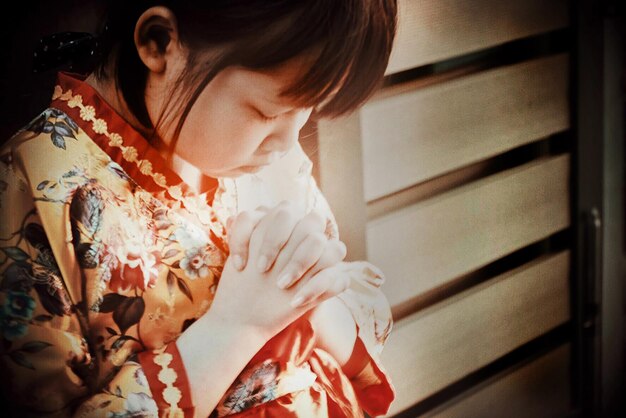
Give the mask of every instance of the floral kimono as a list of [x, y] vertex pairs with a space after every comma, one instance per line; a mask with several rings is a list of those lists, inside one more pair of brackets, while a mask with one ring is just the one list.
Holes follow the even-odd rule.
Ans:
[[[54, 417], [192, 417], [194, 406], [184, 366], [176, 346], [177, 336], [210, 308], [228, 252], [226, 218], [239, 212], [291, 198], [304, 213], [316, 207], [327, 215], [327, 235], [338, 236], [334, 217], [311, 175], [311, 163], [299, 146], [261, 172], [236, 178], [209, 179], [210, 186], [202, 193], [169, 168], [158, 152], [79, 77], [60, 72], [50, 107], [3, 145], [0, 155], [0, 361], [4, 394], [21, 416]], [[368, 262], [344, 263], [352, 285], [339, 296], [353, 314], [365, 367], [350, 379], [331, 355], [314, 345], [314, 330], [304, 315], [274, 337], [254, 356], [226, 392], [210, 417], [359, 417], [386, 413], [395, 392], [378, 358], [392, 325], [389, 305], [380, 290], [383, 274]]]

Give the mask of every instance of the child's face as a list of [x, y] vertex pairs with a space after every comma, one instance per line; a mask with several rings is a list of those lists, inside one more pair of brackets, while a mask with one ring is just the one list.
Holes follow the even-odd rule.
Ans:
[[[295, 58], [270, 71], [257, 72], [240, 67], [229, 67], [219, 73], [205, 88], [192, 108], [183, 126], [174, 152], [206, 174], [213, 177], [233, 177], [260, 170], [263, 166], [280, 157], [291, 149], [297, 142], [300, 130], [311, 115], [312, 108], [297, 108], [287, 100], [279, 97], [280, 91], [291, 84], [292, 80], [304, 71], [306, 62], [303, 58]], [[265, 116], [273, 118], [266, 121]]]

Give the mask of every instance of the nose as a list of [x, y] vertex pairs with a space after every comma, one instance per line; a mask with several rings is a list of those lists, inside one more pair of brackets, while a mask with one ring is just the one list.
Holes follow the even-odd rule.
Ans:
[[283, 154], [290, 150], [294, 146], [298, 140], [300, 131], [310, 116], [312, 109], [300, 110], [291, 112], [280, 117], [275, 124], [273, 129], [266, 139], [261, 147], [263, 151], [272, 152], [276, 152]]

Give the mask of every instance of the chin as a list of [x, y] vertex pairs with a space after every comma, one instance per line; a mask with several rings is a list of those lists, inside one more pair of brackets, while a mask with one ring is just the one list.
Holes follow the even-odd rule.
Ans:
[[261, 165], [257, 166], [243, 166], [236, 169], [236, 171], [237, 171], [243, 174], [257, 173], [258, 172], [265, 168], [265, 166]]

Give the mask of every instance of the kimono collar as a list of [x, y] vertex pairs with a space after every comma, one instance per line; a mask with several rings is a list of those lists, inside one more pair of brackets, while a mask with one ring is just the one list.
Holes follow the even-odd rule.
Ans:
[[[218, 185], [218, 179], [202, 175], [198, 169], [181, 159], [175, 159], [175, 171], [153, 146], [103, 99], [94, 88], [84, 81], [84, 77], [59, 71], [54, 92], [50, 106], [61, 110], [70, 116], [112, 160], [119, 164], [130, 177], [146, 190], [152, 193], [167, 191], [170, 196], [178, 200], [181, 196], [190, 195], [206, 194], [207, 203], [211, 204]], [[196, 184], [189, 184], [182, 180], [181, 175], [187, 180]], [[204, 190], [198, 190], [201, 184]]]

